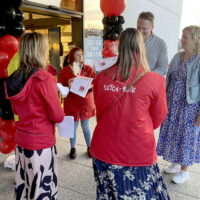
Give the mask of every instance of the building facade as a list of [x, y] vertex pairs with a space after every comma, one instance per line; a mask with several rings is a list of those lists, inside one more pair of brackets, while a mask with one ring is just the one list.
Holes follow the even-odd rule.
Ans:
[[78, 47], [83, 47], [83, 33], [84, 35], [83, 26], [83, 20], [84, 16], [83, 11], [83, 0], [31, 0], [27, 1], [25, 0], [21, 8], [24, 12], [25, 17], [24, 24], [27, 32], [31, 31], [35, 31], [39, 32], [43, 34], [48, 38], [49, 42], [49, 60], [48, 62], [59, 70], [62, 65], [63, 60], [63, 56], [69, 52], [67, 43], [73, 41]]
[[[65, 56], [69, 51], [67, 43], [71, 41], [75, 42], [77, 46], [84, 48], [85, 58], [86, 63], [92, 65], [92, 59], [99, 59], [102, 57], [101, 52], [103, 48], [102, 30], [103, 30], [102, 22], [103, 14], [100, 8], [100, 0], [29, 0], [25, 0], [22, 7], [25, 13], [25, 19], [24, 24], [26, 28], [26, 31], [37, 31], [42, 33], [48, 37], [50, 45], [49, 48], [49, 62], [58, 69], [62, 64], [63, 58], [62, 53], [62, 49]], [[180, 26], [183, 0], [170, 0], [166, 1], [158, 0], [126, 0], [127, 4], [125, 11], [121, 14], [125, 17], [125, 23], [123, 26], [124, 29], [128, 27], [136, 27], [138, 15], [143, 11], [150, 11], [154, 13], [155, 17], [155, 22], [154, 33], [163, 39], [164, 39], [168, 46], [169, 62], [178, 49]]]

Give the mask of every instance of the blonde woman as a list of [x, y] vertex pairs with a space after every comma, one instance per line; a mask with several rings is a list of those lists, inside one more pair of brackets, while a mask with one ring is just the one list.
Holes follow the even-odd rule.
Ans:
[[188, 167], [196, 163], [200, 163], [200, 92], [200, 26], [190, 26], [183, 29], [182, 38], [181, 40], [184, 51], [177, 53], [171, 61], [169, 71], [167, 75], [167, 94], [168, 114], [161, 128], [157, 149], [158, 155], [163, 156], [164, 160], [174, 163], [163, 170], [167, 173], [178, 173], [173, 178], [173, 183], [183, 183], [190, 178], [189, 177]]
[[56, 199], [57, 195], [57, 164], [56, 149], [55, 145], [56, 141], [55, 136], [55, 123], [63, 121], [64, 113], [57, 94], [57, 87], [55, 78], [49, 73], [45, 71], [48, 52], [48, 43], [46, 38], [41, 34], [34, 32], [23, 35], [20, 40], [19, 55], [20, 60], [18, 70], [10, 76], [6, 82], [6, 92], [7, 98], [11, 101], [14, 113], [18, 117], [16, 133], [16, 161], [15, 198], [20, 200], [31, 199]]
[[90, 153], [94, 157], [93, 162], [94, 173], [97, 184], [97, 199], [155, 199], [164, 200], [169, 199], [168, 194], [157, 164], [156, 143], [153, 130], [160, 126], [166, 116], [167, 112], [165, 86], [165, 79], [160, 75], [150, 71], [147, 64], [143, 40], [141, 33], [137, 29], [129, 28], [121, 33], [119, 44], [119, 55], [117, 63], [109, 69], [98, 74], [94, 82], [94, 95], [97, 112], [97, 124], [93, 136], [90, 149]]

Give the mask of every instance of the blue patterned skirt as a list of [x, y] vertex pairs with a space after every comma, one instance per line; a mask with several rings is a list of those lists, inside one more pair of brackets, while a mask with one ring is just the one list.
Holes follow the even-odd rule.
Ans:
[[127, 167], [105, 163], [97, 159], [93, 159], [93, 165], [95, 180], [97, 184], [97, 200], [169, 200], [170, 198], [169, 196], [157, 163], [151, 166], [137, 167]]

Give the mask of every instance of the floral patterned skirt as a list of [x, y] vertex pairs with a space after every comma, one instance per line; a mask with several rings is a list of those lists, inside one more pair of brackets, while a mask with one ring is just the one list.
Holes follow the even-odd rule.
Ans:
[[157, 163], [151, 166], [139, 167], [127, 167], [109, 164], [93, 158], [93, 165], [95, 180], [97, 184], [97, 200], [169, 200], [170, 198], [168, 194], [167, 190], [157, 164]]
[[55, 145], [49, 148], [39, 150], [27, 150], [17, 146], [16, 149], [16, 166], [15, 189], [15, 200], [40, 200], [45, 199], [52, 200], [56, 200], [57, 196], [57, 154]]

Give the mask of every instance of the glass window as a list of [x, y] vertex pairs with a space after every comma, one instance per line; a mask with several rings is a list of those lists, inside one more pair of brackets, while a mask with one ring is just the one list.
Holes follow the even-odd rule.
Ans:
[[[72, 41], [72, 30], [71, 19], [66, 17], [66, 18], [57, 17], [39, 14], [28, 12], [26, 12], [24, 13], [25, 17], [24, 24], [26, 28], [26, 32], [35, 31], [43, 34], [47, 37], [50, 42], [51, 38], [49, 38], [49, 31], [56, 28], [60, 29], [60, 35], [58, 39], [59, 40], [54, 40], [54, 43], [59, 49], [60, 52], [59, 44], [60, 46], [62, 44], [63, 48], [63, 56], [61, 56], [57, 58], [59, 61], [61, 68], [63, 64], [63, 60], [66, 54], [68, 54], [69, 51], [67, 43]], [[49, 49], [51, 52], [51, 45], [49, 45]], [[58, 52], [52, 52], [52, 55], [55, 55], [53, 54]], [[50, 63], [50, 60], [47, 62]], [[59, 67], [57, 66], [56, 66], [57, 68]], [[61, 40], [61, 44], [60, 43]]]
[[94, 60], [101, 59], [102, 57], [103, 41], [102, 37], [103, 33], [103, 23], [102, 25], [103, 13], [101, 12], [100, 5], [100, 0], [85, 0], [84, 3], [84, 28], [85, 26], [84, 33], [84, 52], [85, 62], [90, 65], [92, 66]]

